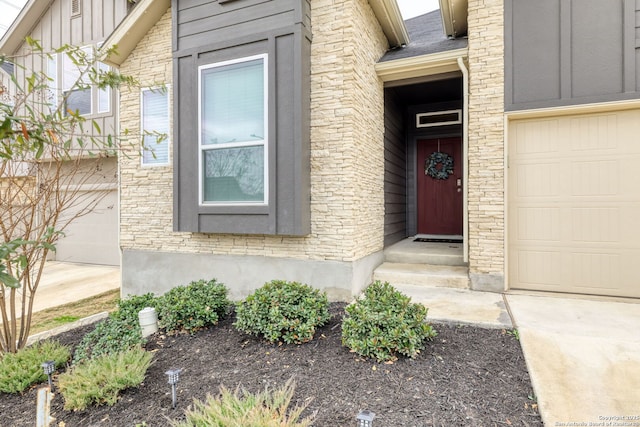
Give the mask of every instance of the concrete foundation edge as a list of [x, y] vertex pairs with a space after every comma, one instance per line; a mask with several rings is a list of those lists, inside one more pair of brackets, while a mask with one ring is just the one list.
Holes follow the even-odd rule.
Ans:
[[501, 293], [505, 291], [505, 282], [503, 274], [485, 274], [471, 273], [469, 274], [471, 289], [476, 291], [495, 292]]
[[383, 261], [382, 250], [352, 262], [317, 260], [305, 260], [285, 258], [255, 256], [223, 255], [124, 250], [122, 260], [122, 295], [140, 295], [151, 291], [159, 296], [176, 286], [185, 285], [194, 280], [214, 278], [223, 283], [229, 288], [229, 299], [240, 300], [267, 282], [275, 279], [301, 282], [325, 291], [331, 301], [349, 301], [371, 282], [373, 270]]

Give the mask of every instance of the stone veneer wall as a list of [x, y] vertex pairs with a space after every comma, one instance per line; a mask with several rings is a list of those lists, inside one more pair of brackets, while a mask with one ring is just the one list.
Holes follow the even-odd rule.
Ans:
[[469, 261], [471, 282], [474, 289], [498, 291], [504, 290], [505, 234], [505, 215], [504, 192], [505, 185], [504, 162], [505, 137], [504, 130], [504, 0], [469, 0], [468, 4], [469, 76], [469, 192], [468, 202], [469, 216]]
[[[384, 159], [383, 134], [384, 120], [383, 85], [375, 73], [374, 64], [387, 49], [387, 42], [373, 13], [366, 0], [312, 0], [312, 4], [311, 137], [311, 234], [305, 237], [228, 235], [223, 234], [177, 233], [172, 231], [173, 170], [171, 166], [142, 167], [137, 151], [121, 158], [121, 223], [120, 243], [124, 253], [123, 268], [127, 268], [127, 253], [132, 251], [204, 254], [228, 256], [264, 257], [352, 263], [381, 251], [383, 246], [384, 195], [383, 186]], [[139, 77], [144, 87], [172, 81], [171, 14], [169, 10], [143, 39], [120, 68], [122, 73]], [[139, 134], [140, 91], [123, 90], [121, 94], [120, 127], [134, 135]], [[264, 277], [265, 280], [283, 277]], [[361, 277], [355, 281], [367, 281]]]

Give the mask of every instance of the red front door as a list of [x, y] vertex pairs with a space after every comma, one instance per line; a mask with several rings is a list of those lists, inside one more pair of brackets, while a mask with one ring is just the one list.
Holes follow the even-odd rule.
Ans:
[[461, 138], [447, 138], [444, 139], [417, 140], [417, 209], [418, 213], [417, 230], [419, 234], [446, 235], [462, 235], [463, 225], [463, 203]]

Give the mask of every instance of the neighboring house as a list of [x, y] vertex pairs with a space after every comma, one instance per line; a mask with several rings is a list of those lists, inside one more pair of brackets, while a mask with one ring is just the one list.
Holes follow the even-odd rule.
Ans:
[[[406, 260], [390, 259], [384, 250], [413, 236], [461, 241], [458, 273], [470, 289], [502, 292], [509, 288], [617, 296], [640, 297], [640, 273], [632, 267], [640, 252], [638, 164], [640, 157], [640, 6], [638, 2], [608, 1], [441, 0], [441, 10], [403, 22], [395, 0], [141, 0], [105, 43], [118, 45], [119, 53], [106, 61], [141, 80], [144, 89], [121, 92], [120, 126], [135, 133], [144, 130], [169, 131], [170, 138], [156, 145], [159, 157], [135, 153], [120, 158], [120, 234], [123, 293], [162, 292], [193, 279], [216, 277], [228, 285], [234, 297], [241, 297], [270, 279], [298, 280], [328, 291], [333, 299], [349, 299], [383, 271], [407, 269]], [[414, 275], [437, 276], [438, 268], [416, 265]], [[450, 245], [430, 245], [435, 265]]]
[[[125, 16], [130, 8], [129, 2], [125, 0], [99, 2], [88, 0], [29, 0], [5, 35], [0, 40], [0, 52], [10, 58], [15, 58], [14, 72], [18, 81], [23, 81], [25, 71], [44, 71], [51, 79], [52, 106], [65, 96], [78, 75], [77, 70], [64, 54], [53, 54], [52, 58], [45, 60], [39, 56], [31, 55], [25, 40], [27, 36], [39, 41], [44, 51], [48, 52], [65, 45], [79, 46], [89, 51], [103, 42]], [[91, 213], [78, 217], [64, 231], [66, 236], [58, 241], [54, 259], [63, 261], [115, 265], [120, 264], [120, 253], [118, 245], [118, 202], [117, 161], [116, 157], [106, 159], [99, 165], [102, 176], [100, 191], [109, 191]], [[77, 90], [69, 94], [65, 106], [97, 122], [104, 134], [114, 134], [116, 130], [117, 94], [108, 88], [103, 90], [94, 87], [88, 90]], [[93, 200], [91, 192], [98, 187], [93, 184], [81, 188], [78, 200], [65, 215], [73, 216], [86, 207], [86, 200]], [[86, 167], [94, 167], [95, 160], [86, 160]]]

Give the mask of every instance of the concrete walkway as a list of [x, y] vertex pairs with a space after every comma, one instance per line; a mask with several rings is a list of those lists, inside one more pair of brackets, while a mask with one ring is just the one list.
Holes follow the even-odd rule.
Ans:
[[547, 426], [640, 426], [640, 301], [617, 302], [601, 299], [590, 300], [573, 297], [518, 295], [510, 294], [506, 297], [521, 343], [543, 420]]

